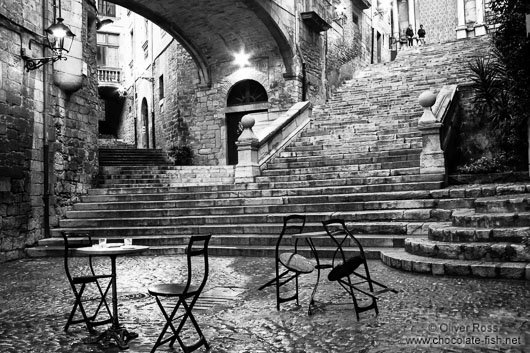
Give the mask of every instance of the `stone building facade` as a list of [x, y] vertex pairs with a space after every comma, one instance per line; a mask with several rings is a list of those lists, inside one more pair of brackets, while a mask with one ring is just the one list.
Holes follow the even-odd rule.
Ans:
[[34, 0], [5, 0], [0, 5], [0, 237], [0, 262], [23, 256], [24, 247], [47, 235], [49, 227], [54, 226], [66, 208], [90, 188], [97, 173], [97, 123], [101, 110], [97, 93], [95, 53], [95, 7], [93, 3], [74, 0], [62, 0], [61, 15], [75, 36], [67, 61], [48, 63], [38, 69], [25, 71], [23, 55], [34, 58], [50, 55], [50, 50], [42, 46], [44, 30], [53, 23], [59, 9], [51, 3]]
[[[202, 82], [196, 62], [179, 42], [149, 21], [124, 9], [116, 9], [121, 14], [114, 25], [121, 28], [120, 46], [125, 53], [132, 53], [133, 60], [122, 59], [122, 85], [127, 92], [115, 137], [139, 148], [160, 148], [168, 151], [175, 146], [189, 146], [193, 155], [193, 164], [204, 165], [236, 164], [233, 157], [238, 124], [234, 121], [246, 114], [255, 114], [257, 129], [271, 122], [297, 102], [307, 99], [315, 104], [325, 101], [341, 81], [351, 78], [356, 68], [373, 62], [389, 60], [390, 16], [375, 15], [370, 2], [365, 0], [298, 1], [278, 1], [274, 10], [279, 22], [288, 26], [295, 64], [295, 72], [289, 74], [277, 43], [270, 40], [262, 23], [236, 24], [251, 28], [240, 41], [246, 45], [239, 45], [209, 66], [212, 84], [206, 85]], [[230, 94], [237, 84], [249, 84], [248, 90], [263, 88], [266, 97], [258, 102], [255, 97], [234, 105], [228, 102]], [[300, 14], [310, 12], [316, 6], [330, 27], [316, 29], [314, 24], [303, 19]], [[250, 53], [249, 64], [241, 68], [235, 64], [233, 54], [241, 50]]]
[[[149, 19], [131, 20], [116, 32], [100, 27], [104, 18], [93, 0], [3, 0], [0, 8], [0, 262], [23, 256], [23, 248], [48, 235], [50, 227], [54, 227], [67, 209], [93, 185], [98, 169], [97, 151], [104, 141], [98, 137], [112, 136], [138, 148], [159, 148], [168, 151], [174, 146], [190, 147], [195, 165], [221, 165], [238, 163], [234, 151], [242, 115], [253, 114], [256, 120], [255, 131], [266, 126], [297, 102], [309, 101], [316, 105], [325, 101], [344, 80], [352, 78], [357, 67], [390, 59], [391, 39], [407, 21], [416, 24], [424, 21], [428, 30], [442, 7], [438, 1], [413, 0], [417, 6], [403, 5], [405, 1], [335, 0], [198, 0], [191, 2], [176, 0], [168, 7], [166, 2], [145, 0], [113, 0], [117, 5], [126, 6], [122, 18], [133, 17], [133, 10]], [[23, 56], [40, 57], [51, 55], [42, 45], [43, 32], [60, 15], [76, 36], [66, 61], [62, 60], [25, 72]], [[457, 0], [456, 10], [446, 6], [446, 16], [457, 19], [452, 39], [482, 33], [483, 0]], [[112, 70], [112, 59], [98, 70], [97, 62], [112, 56], [117, 41], [119, 47], [127, 48], [128, 60], [119, 56], [119, 70]], [[234, 61], [234, 53], [248, 53], [248, 63], [237, 66]], [[98, 42], [107, 46], [105, 53], [95, 47]], [[451, 25], [441, 32], [449, 34], [439, 40], [448, 40]], [[401, 18], [406, 10], [408, 18]]]

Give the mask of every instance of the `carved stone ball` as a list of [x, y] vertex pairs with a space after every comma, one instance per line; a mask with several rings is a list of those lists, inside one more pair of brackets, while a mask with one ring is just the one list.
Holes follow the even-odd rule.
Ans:
[[431, 91], [425, 91], [419, 95], [418, 101], [421, 106], [425, 108], [428, 107], [432, 107], [435, 103], [437, 95], [435, 94]]
[[250, 129], [254, 126], [255, 122], [255, 120], [252, 116], [248, 115], [246, 115], [242, 117], [241, 122], [242, 126], [246, 129]]

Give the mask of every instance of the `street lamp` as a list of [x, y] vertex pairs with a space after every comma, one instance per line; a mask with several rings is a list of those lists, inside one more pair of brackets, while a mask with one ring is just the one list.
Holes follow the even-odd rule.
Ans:
[[[43, 57], [32, 58], [27, 56], [23, 47], [22, 49], [21, 56], [25, 63], [25, 67], [26, 71], [34, 70], [49, 62], [54, 62], [60, 60], [67, 60], [65, 54], [70, 51], [75, 35], [63, 22], [63, 18], [58, 17], [55, 23], [46, 29], [46, 37], [44, 37], [44, 43], [39, 43], [48, 48], [52, 51], [52, 55]], [[29, 49], [31, 49], [31, 41], [38, 42], [35, 40], [31, 39], [29, 43]]]

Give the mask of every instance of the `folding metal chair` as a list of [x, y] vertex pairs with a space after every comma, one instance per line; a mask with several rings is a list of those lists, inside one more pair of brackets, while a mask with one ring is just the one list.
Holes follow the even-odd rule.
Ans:
[[[95, 333], [95, 327], [111, 323], [112, 319], [111, 311], [106, 299], [108, 293], [112, 283], [112, 274], [96, 274], [93, 265], [91, 256], [88, 256], [87, 262], [83, 261], [78, 264], [72, 264], [70, 257], [76, 255], [74, 249], [85, 246], [91, 246], [92, 242], [90, 234], [70, 233], [63, 232], [62, 235], [64, 242], [64, 262], [65, 272], [75, 297], [75, 302], [72, 309], [64, 329], [66, 332], [71, 324], [85, 323], [89, 332]], [[86, 302], [98, 301], [96, 308], [93, 310], [93, 314], [89, 316], [86, 311]], [[90, 284], [92, 290], [97, 290], [96, 297], [86, 298], [85, 291]], [[106, 315], [109, 318], [98, 321], [96, 320], [102, 309], [106, 310]], [[100, 281], [106, 282], [108, 280], [105, 290], [103, 291]], [[74, 319], [77, 311], [81, 313], [81, 318]]]
[[[200, 328], [194, 316], [192, 311], [206, 283], [209, 274], [208, 251], [208, 244], [212, 235], [205, 235], [203, 236], [192, 236], [186, 249], [187, 259], [187, 278], [185, 283], [176, 283], [158, 284], [148, 288], [149, 294], [155, 297], [157, 303], [161, 310], [166, 322], [151, 352], [155, 352], [158, 347], [168, 342], [172, 348], [176, 339], [184, 352], [192, 352], [204, 345], [205, 349], [209, 349], [209, 345]], [[196, 342], [188, 345], [185, 344], [180, 336], [185, 324], [189, 318], [199, 338]], [[178, 298], [177, 304], [167, 302], [168, 311], [164, 308], [161, 298]], [[175, 318], [175, 316], [181, 307], [184, 309], [184, 313]], [[173, 321], [180, 320], [177, 329], [173, 323]], [[193, 258], [202, 258], [202, 261], [194, 261]], [[170, 337], [164, 337], [169, 333]], [[167, 332], [169, 328], [172, 332]]]
[[[388, 292], [398, 293], [398, 291], [372, 279], [370, 275], [364, 250], [360, 242], [347, 228], [343, 219], [332, 219], [322, 222], [327, 233], [337, 247], [333, 254], [332, 265], [332, 269], [328, 275], [329, 281], [336, 281], [348, 292], [352, 299], [354, 306], [357, 319], [359, 322], [359, 313], [370, 310], [374, 310], [377, 316], [379, 312], [377, 302], [379, 295]], [[356, 291], [368, 298], [369, 304], [364, 306], [360, 306], [356, 297]], [[346, 251], [349, 247], [358, 251], [358, 255], [347, 258]], [[374, 290], [375, 285], [380, 289]], [[352, 280], [361, 280], [356, 283]]]
[[[284, 217], [282, 230], [277, 240], [275, 248], [275, 277], [257, 289], [262, 290], [268, 286], [275, 285], [276, 289], [276, 294], [277, 310], [280, 310], [280, 303], [296, 300], [296, 305], [299, 305], [299, 299], [298, 278], [300, 274], [311, 273], [315, 267], [308, 259], [297, 253], [298, 249], [298, 239], [295, 239], [293, 251], [280, 253], [280, 248], [283, 244], [284, 235], [290, 235], [302, 233], [305, 223], [305, 215], [292, 215]], [[294, 294], [286, 297], [281, 296], [280, 288], [295, 279], [295, 287]]]

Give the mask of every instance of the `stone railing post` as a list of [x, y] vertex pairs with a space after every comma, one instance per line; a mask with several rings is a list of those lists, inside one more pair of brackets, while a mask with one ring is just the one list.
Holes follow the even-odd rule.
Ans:
[[424, 91], [419, 97], [418, 101], [424, 110], [423, 114], [418, 123], [418, 128], [422, 135], [423, 148], [420, 157], [420, 173], [422, 174], [441, 173], [445, 175], [445, 162], [444, 153], [441, 148], [440, 132], [441, 122], [437, 121], [436, 118], [432, 112], [431, 107], [436, 103], [436, 95], [430, 91]]
[[255, 119], [247, 114], [240, 120], [243, 127], [243, 130], [236, 143], [238, 151], [238, 163], [235, 170], [235, 183], [253, 182], [256, 176], [260, 175], [260, 171], [258, 161], [258, 155], [259, 141], [252, 129], [255, 123]]

